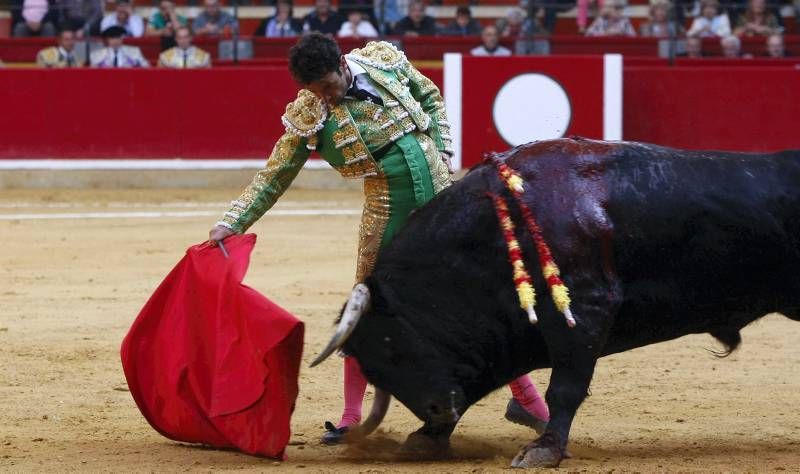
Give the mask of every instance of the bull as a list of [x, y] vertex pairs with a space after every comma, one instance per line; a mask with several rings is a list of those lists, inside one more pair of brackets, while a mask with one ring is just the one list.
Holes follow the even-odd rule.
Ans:
[[[534, 326], [520, 307], [501, 230], [488, 192], [511, 198], [492, 163], [477, 165], [460, 181], [411, 216], [402, 232], [380, 254], [372, 275], [354, 290], [344, 309], [334, 337], [315, 364], [340, 347], [357, 358], [367, 379], [377, 388], [374, 407], [359, 432], [364, 435], [379, 425], [392, 394], [425, 423], [405, 441], [408, 448], [434, 452], [445, 448], [457, 421], [473, 403], [519, 376], [535, 369], [553, 368], [546, 397], [552, 415], [542, 436], [522, 448], [511, 464], [515, 467], [558, 466], [563, 458], [575, 413], [587, 394], [597, 361], [601, 357], [695, 333], [710, 333], [731, 352], [741, 343], [740, 329], [769, 313], [778, 312], [800, 321], [800, 151], [765, 154], [684, 151], [636, 143], [612, 143], [569, 138], [518, 146], [496, 157], [522, 176], [525, 190], [521, 198], [536, 217], [570, 293], [576, 326], [569, 327], [549, 296], [541, 297], [536, 308], [540, 321]], [[530, 235], [519, 225], [516, 234], [529, 269], [536, 269], [536, 248]], [[548, 295], [541, 272], [531, 271], [537, 294]], [[511, 217], [519, 223], [521, 209], [511, 204]]]

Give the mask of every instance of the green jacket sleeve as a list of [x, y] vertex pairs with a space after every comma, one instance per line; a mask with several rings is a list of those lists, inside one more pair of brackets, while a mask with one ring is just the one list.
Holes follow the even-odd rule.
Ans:
[[311, 152], [306, 145], [307, 140], [287, 131], [276, 143], [264, 168], [257, 173], [250, 184], [237, 199], [233, 201], [230, 209], [217, 224], [228, 228], [237, 233], [242, 233], [269, 210], [288, 187], [302, 168]]
[[413, 97], [419, 102], [423, 109], [432, 119], [426, 132], [435, 142], [439, 151], [453, 155], [452, 140], [450, 133], [450, 125], [447, 118], [443, 98], [435, 83], [418, 71], [410, 62], [406, 61], [401, 71], [401, 82], [404, 75], [408, 82], [408, 87]]

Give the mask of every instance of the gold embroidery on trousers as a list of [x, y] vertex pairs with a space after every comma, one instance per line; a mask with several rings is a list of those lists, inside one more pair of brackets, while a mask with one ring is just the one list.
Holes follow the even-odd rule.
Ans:
[[362, 282], [373, 270], [384, 232], [391, 216], [391, 204], [388, 181], [385, 177], [373, 177], [364, 179], [365, 202], [359, 232], [359, 243], [356, 276], [356, 282]]

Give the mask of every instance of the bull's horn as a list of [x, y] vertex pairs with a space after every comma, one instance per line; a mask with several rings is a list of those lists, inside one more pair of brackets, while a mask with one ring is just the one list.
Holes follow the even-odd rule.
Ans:
[[347, 432], [347, 438], [348, 442], [365, 437], [372, 433], [382, 422], [388, 410], [391, 400], [391, 394], [383, 390], [376, 387], [375, 392], [375, 396], [370, 413], [365, 421]]
[[314, 367], [323, 361], [343, 345], [356, 326], [361, 316], [369, 304], [370, 300], [370, 292], [366, 285], [359, 283], [354, 288], [342, 314], [341, 318], [334, 335], [331, 340], [321, 354], [312, 362], [310, 367]]

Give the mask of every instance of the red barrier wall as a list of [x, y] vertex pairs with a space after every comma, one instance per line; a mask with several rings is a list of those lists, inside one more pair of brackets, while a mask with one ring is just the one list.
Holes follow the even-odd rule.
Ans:
[[[257, 158], [265, 157], [284, 130], [280, 118], [287, 103], [296, 97], [297, 88], [284, 65], [273, 67], [219, 68], [207, 70], [53, 70], [19, 69], [0, 70], [0, 101], [5, 111], [0, 116], [0, 158]], [[423, 69], [424, 73], [441, 87], [442, 69]]]
[[623, 135], [626, 140], [642, 141], [689, 149], [717, 149], [751, 151], [769, 151], [793, 148], [800, 149], [800, 70], [783, 67], [758, 68], [746, 67], [696, 67], [657, 68], [633, 67], [624, 69], [623, 116]]
[[[0, 119], [0, 158], [264, 158], [283, 129], [279, 119], [287, 102], [295, 96], [297, 90], [284, 66], [218, 69], [207, 70], [36, 70], [12, 69], [0, 70], [0, 103], [4, 104]], [[800, 70], [784, 67], [626, 67], [624, 73], [623, 138], [693, 149], [711, 148], [752, 151], [800, 148]], [[492, 121], [477, 110], [464, 118], [475, 128], [478, 120]], [[442, 86], [442, 69], [424, 69], [424, 73]]]

